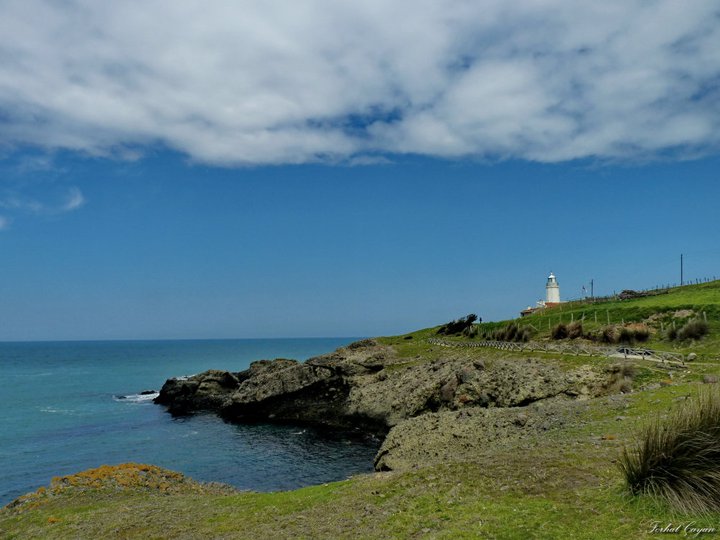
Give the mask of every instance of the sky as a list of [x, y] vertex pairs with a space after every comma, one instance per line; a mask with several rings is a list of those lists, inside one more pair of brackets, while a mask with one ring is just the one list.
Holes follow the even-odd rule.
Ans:
[[680, 282], [680, 254], [684, 254], [685, 279], [720, 277], [720, 182], [720, 11], [715, 1], [464, 1], [268, 2], [150, 0], [143, 2], [0, 0], [0, 340], [243, 338], [389, 335], [438, 324], [473, 312], [488, 320], [508, 319], [543, 297], [548, 272], [557, 274], [562, 298], [578, 298], [593, 279], [596, 295]]

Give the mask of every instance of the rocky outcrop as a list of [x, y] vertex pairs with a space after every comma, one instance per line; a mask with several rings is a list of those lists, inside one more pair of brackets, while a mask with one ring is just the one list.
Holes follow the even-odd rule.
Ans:
[[421, 465], [474, 461], [491, 445], [509, 444], [521, 439], [525, 439], [576, 421], [577, 417], [584, 407], [583, 402], [561, 397], [546, 401], [541, 401], [527, 407], [495, 408], [469, 408], [458, 411], [447, 411], [422, 415], [405, 421], [392, 428], [385, 439], [375, 459], [375, 470], [406, 470]]
[[166, 381], [159, 394], [153, 401], [157, 404], [166, 405], [171, 413], [175, 415], [188, 414], [205, 410], [219, 410], [225, 401], [239, 385], [240, 375], [218, 370], [210, 370], [203, 373], [187, 377], [172, 378]]
[[286, 359], [255, 361], [249, 369], [238, 373], [210, 371], [190, 377], [167, 380], [155, 402], [166, 405], [174, 415], [211, 410], [234, 422], [281, 422], [317, 424], [347, 429], [359, 429], [382, 433], [404, 421], [428, 413], [492, 407], [503, 408], [519, 407], [558, 396], [583, 397], [600, 393], [607, 378], [587, 368], [565, 371], [549, 363], [536, 360], [483, 359], [449, 355], [435, 360], [399, 358], [392, 349], [373, 340], [364, 340], [303, 363]]

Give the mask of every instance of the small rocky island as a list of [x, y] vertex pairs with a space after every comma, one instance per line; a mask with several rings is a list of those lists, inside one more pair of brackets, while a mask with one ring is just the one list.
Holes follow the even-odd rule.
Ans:
[[239, 372], [211, 370], [193, 376], [168, 379], [154, 402], [166, 406], [174, 416], [206, 411], [214, 411], [229, 422], [244, 423], [271, 422], [314, 425], [347, 430], [357, 430], [386, 437], [375, 459], [376, 470], [407, 469], [417, 464], [461, 460], [489, 442], [496, 444], [563, 425], [576, 416], [583, 401], [606, 393], [617, 377], [617, 369], [594, 370], [586, 364], [573, 368], [531, 358], [471, 357], [445, 350], [434, 359], [399, 357], [393, 347], [370, 339], [353, 343], [332, 353], [312, 358], [305, 362], [283, 359], [255, 361], [247, 370]]

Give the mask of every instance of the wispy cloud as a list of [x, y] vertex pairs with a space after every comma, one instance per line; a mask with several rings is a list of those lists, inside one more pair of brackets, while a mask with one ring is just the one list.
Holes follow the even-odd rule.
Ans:
[[0, 208], [3, 208], [7, 210], [14, 210], [25, 211], [33, 213], [41, 213], [44, 209], [44, 205], [35, 199], [25, 197], [16, 194], [13, 194], [0, 198]]
[[298, 163], [316, 161], [362, 163], [367, 155], [411, 153], [450, 157], [515, 158], [557, 162], [579, 158], [645, 159], [668, 152], [685, 156], [717, 152], [720, 146], [720, 19], [714, 0], [679, 2], [672, 0], [575, 1], [545, 0], [489, 1], [374, 0], [352, 3], [319, 0], [297, 3], [269, 0], [265, 2], [148, 0], [140, 13], [135, 2], [20, 0], [3, 2], [0, 24], [0, 146], [27, 144], [123, 157], [147, 144], [162, 144], [202, 161], [220, 164]]
[[60, 206], [59, 210], [63, 212], [67, 212], [75, 210], [83, 206], [86, 202], [84, 197], [81, 191], [76, 187], [72, 187], [69, 191], [66, 197], [65, 203]]
[[70, 187], [62, 194], [54, 197], [50, 194], [42, 195], [42, 200], [26, 195], [16, 190], [0, 193], [0, 208], [4, 210], [7, 215], [0, 215], [0, 230], [6, 230], [15, 218], [23, 216], [54, 216], [74, 211], [80, 208], [87, 202], [80, 189], [76, 187]]

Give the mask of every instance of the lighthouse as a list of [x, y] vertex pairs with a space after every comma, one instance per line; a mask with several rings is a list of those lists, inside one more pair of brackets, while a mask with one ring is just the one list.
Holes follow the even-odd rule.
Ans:
[[559, 286], [555, 275], [551, 272], [547, 279], [546, 290], [546, 298], [545, 305], [551, 304], [549, 305], [560, 303], [560, 295]]

